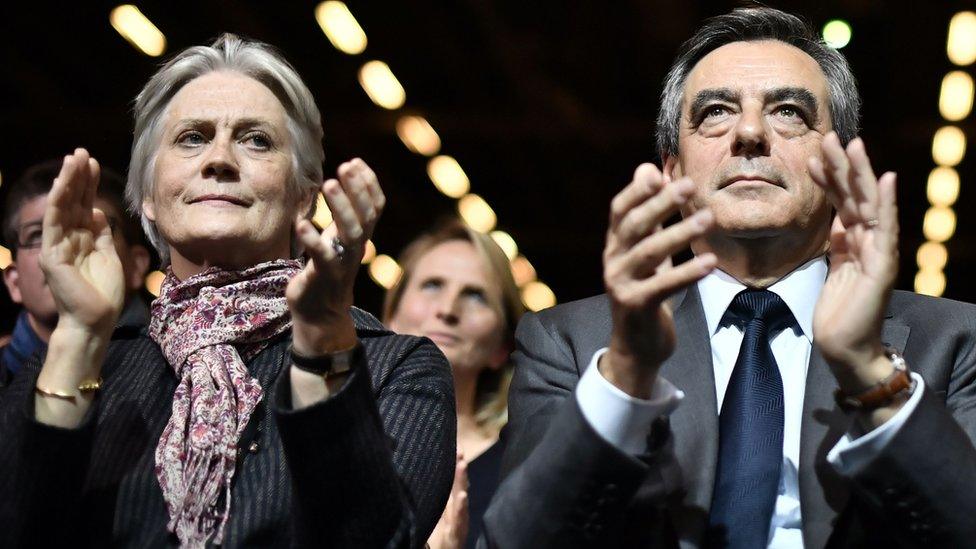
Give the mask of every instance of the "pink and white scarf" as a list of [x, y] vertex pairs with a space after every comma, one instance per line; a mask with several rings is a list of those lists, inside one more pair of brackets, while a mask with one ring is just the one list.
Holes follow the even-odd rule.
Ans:
[[[173, 396], [172, 413], [156, 448], [155, 471], [169, 514], [168, 530], [176, 533], [183, 546], [203, 547], [212, 536], [214, 543], [221, 543], [231, 504], [230, 486], [235, 471], [238, 439], [263, 395], [261, 384], [247, 372], [246, 362], [268, 345], [270, 339], [290, 328], [290, 316], [284, 295], [288, 281], [302, 269], [302, 262], [295, 260], [274, 260], [240, 271], [228, 271], [212, 268], [180, 282], [169, 269], [158, 297], [153, 303], [149, 332], [180, 380]], [[223, 494], [223, 504], [217, 508]]]

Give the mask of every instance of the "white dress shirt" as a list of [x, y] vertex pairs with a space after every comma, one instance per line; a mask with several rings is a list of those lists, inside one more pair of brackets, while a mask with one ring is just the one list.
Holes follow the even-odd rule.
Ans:
[[[813, 313], [828, 272], [826, 260], [821, 256], [808, 262], [767, 289], [782, 297], [797, 321], [796, 326], [771, 335], [770, 345], [782, 378], [784, 390], [784, 419], [783, 458], [778, 495], [771, 522], [768, 548], [803, 548], [802, 526], [797, 468], [799, 459], [803, 401], [813, 335], [812, 329]], [[683, 393], [662, 377], [658, 377], [649, 400], [638, 399], [624, 393], [602, 377], [595, 365], [606, 349], [601, 349], [594, 356], [576, 388], [576, 396], [584, 416], [601, 437], [622, 450], [637, 455], [646, 450], [646, 435], [652, 421], [658, 416], [669, 414], [679, 405]], [[744, 333], [733, 323], [722, 323], [723, 316], [734, 297], [746, 287], [728, 274], [716, 269], [698, 283], [711, 345], [717, 405], [716, 413], [720, 413], [726, 389], [732, 374]], [[828, 454], [828, 460], [843, 474], [851, 474], [878, 452], [898, 431], [920, 400], [924, 383], [919, 375], [912, 373], [917, 385], [912, 396], [897, 414], [882, 426], [855, 440], [848, 436], [843, 437]]]

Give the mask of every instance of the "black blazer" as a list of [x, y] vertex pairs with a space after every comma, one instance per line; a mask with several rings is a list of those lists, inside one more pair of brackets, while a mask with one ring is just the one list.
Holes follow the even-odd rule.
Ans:
[[[486, 515], [484, 543], [500, 547], [698, 547], [704, 544], [718, 453], [718, 417], [711, 352], [703, 309], [696, 285], [672, 300], [678, 340], [676, 351], [662, 366], [661, 375], [685, 392], [685, 399], [669, 418], [656, 420], [649, 433], [649, 452], [638, 459], [621, 452], [601, 439], [584, 419], [572, 394], [581, 374], [599, 348], [608, 345], [611, 327], [608, 300], [602, 295], [524, 317], [518, 329], [515, 373], [510, 394], [509, 442], [503, 465], [505, 479]], [[881, 454], [851, 478], [842, 478], [826, 460], [826, 455], [848, 428], [850, 421], [835, 405], [832, 394], [837, 385], [822, 357], [814, 348], [809, 366], [803, 407], [799, 476], [804, 542], [806, 549], [890, 542], [891, 546], [973, 546], [976, 542], [976, 352], [976, 306], [895, 291], [883, 328], [883, 341], [903, 352], [911, 369], [923, 376], [927, 388], [916, 410]]]
[[[248, 363], [249, 370], [261, 383], [266, 395], [240, 440], [238, 465], [232, 484], [232, 504], [224, 538], [224, 546], [423, 547], [445, 504], [452, 483], [456, 441], [453, 385], [447, 360], [429, 340], [392, 334], [370, 315], [355, 309], [352, 314], [365, 351], [365, 363], [358, 364], [346, 385], [333, 397], [301, 410], [292, 410], [285, 334]], [[153, 468], [155, 447], [169, 417], [177, 378], [156, 344], [141, 329], [117, 328], [103, 370], [104, 385], [84, 422], [78, 429], [58, 429], [33, 421], [33, 389], [40, 366], [35, 362], [4, 391], [0, 408], [0, 546], [25, 546], [158, 547], [175, 545], [178, 540], [166, 530], [168, 515]]]

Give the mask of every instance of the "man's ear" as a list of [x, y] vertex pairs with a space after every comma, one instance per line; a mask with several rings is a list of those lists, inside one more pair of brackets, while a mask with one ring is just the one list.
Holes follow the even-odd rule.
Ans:
[[678, 166], [677, 157], [676, 155], [665, 155], [664, 158], [662, 168], [662, 173], [666, 183], [677, 179], [681, 177], [681, 173], [680, 166]]
[[128, 252], [132, 267], [127, 284], [128, 290], [132, 291], [139, 290], [144, 284], [145, 277], [148, 272], [151, 259], [148, 249], [144, 246], [136, 244], [128, 246]]
[[15, 263], [11, 262], [3, 272], [3, 278], [9, 294], [13, 303], [22, 304], [22, 295], [19, 286], [19, 272]]

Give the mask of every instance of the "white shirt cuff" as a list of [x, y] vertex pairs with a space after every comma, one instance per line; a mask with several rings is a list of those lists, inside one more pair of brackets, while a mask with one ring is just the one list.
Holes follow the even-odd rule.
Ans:
[[639, 455], [647, 451], [647, 438], [652, 422], [659, 416], [671, 414], [685, 394], [659, 375], [652, 389], [650, 400], [645, 400], [630, 396], [605, 379], [597, 368], [600, 357], [608, 350], [604, 348], [595, 353], [575, 389], [576, 398], [585, 419], [601, 438], [622, 451], [634, 455]]
[[914, 372], [910, 374], [916, 385], [913, 392], [909, 399], [894, 416], [883, 424], [864, 435], [853, 440], [849, 434], [845, 434], [830, 451], [827, 456], [828, 460], [840, 474], [849, 476], [853, 475], [884, 449], [889, 442], [894, 438], [915, 409], [920, 401], [925, 388], [924, 379], [918, 374]]

